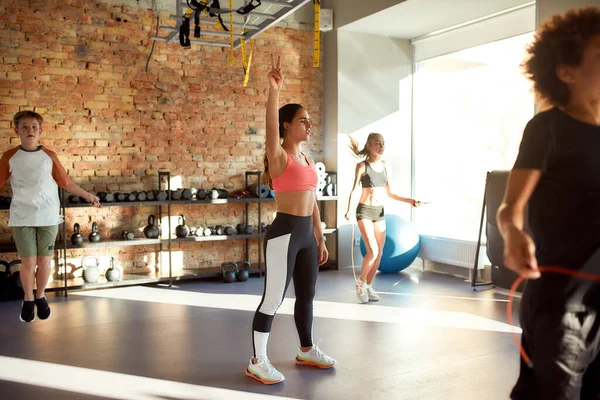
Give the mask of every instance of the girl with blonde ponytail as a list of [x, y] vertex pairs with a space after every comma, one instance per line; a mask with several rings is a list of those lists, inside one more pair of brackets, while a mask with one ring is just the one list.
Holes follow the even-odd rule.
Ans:
[[381, 158], [384, 152], [385, 144], [383, 136], [378, 133], [370, 133], [364, 146], [361, 150], [356, 139], [350, 137], [350, 150], [357, 157], [364, 159], [356, 165], [354, 183], [349, 197], [347, 211], [345, 216], [348, 221], [351, 215], [352, 198], [360, 183], [362, 187], [361, 196], [356, 211], [356, 219], [367, 251], [362, 263], [361, 274], [356, 286], [357, 296], [362, 303], [379, 300], [379, 297], [372, 288], [372, 283], [380, 263], [385, 242], [386, 230], [384, 209], [383, 204], [386, 197], [410, 204], [415, 208], [422, 203], [414, 199], [401, 196], [392, 191], [389, 182], [386, 162]]

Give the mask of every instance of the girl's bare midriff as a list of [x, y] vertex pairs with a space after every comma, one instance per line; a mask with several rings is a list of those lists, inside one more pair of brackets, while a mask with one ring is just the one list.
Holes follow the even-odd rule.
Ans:
[[313, 191], [306, 190], [304, 191], [296, 191], [277, 193], [276, 192], [275, 197], [277, 212], [299, 216], [307, 216], [312, 215], [314, 210], [315, 194]]
[[384, 200], [387, 195], [386, 187], [376, 187], [374, 188], [363, 188], [361, 196], [359, 203], [366, 205], [379, 206], [384, 204]]

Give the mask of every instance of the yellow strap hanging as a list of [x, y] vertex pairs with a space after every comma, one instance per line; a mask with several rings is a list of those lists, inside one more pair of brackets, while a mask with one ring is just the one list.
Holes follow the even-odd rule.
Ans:
[[313, 0], [314, 8], [314, 39], [313, 62], [313, 67], [318, 68], [320, 65], [320, 0]]
[[251, 47], [249, 56], [247, 60], [245, 58], [245, 50], [244, 41], [242, 40], [243, 61], [245, 73], [243, 84], [243, 87], [246, 87], [249, 80], [251, 61], [252, 61], [252, 57], [255, 40], [254, 41], [254, 37], [251, 41]]
[[243, 39], [240, 40], [241, 45], [241, 49], [242, 61], [244, 72], [245, 73], [247, 69], [247, 60], [245, 44], [245, 40]]
[[230, 43], [231, 47], [230, 58], [230, 65], [234, 65], [234, 42], [233, 21], [233, 9], [232, 0], [229, 0], [230, 9], [229, 18]]

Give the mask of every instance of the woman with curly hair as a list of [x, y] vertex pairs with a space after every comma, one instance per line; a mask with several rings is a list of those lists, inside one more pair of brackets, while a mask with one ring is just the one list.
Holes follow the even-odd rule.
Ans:
[[[504, 199], [496, 217], [505, 245], [505, 266], [528, 280], [522, 296], [520, 315], [522, 330], [521, 345], [532, 363], [521, 362], [520, 376], [511, 394], [511, 399], [600, 399], [600, 316], [600, 288], [591, 282], [570, 275], [585, 272], [600, 276], [600, 158], [597, 153], [600, 148], [600, 7], [589, 7], [554, 16], [539, 28], [524, 64], [526, 74], [532, 81], [537, 95], [550, 105], [533, 117], [525, 127], [517, 158], [509, 176]], [[567, 270], [569, 275], [545, 272], [544, 266], [559, 266]], [[524, 208], [528, 203], [530, 234], [523, 230]]]

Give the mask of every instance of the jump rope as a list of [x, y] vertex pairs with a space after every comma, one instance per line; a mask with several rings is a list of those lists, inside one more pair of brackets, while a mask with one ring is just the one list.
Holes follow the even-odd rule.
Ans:
[[[537, 269], [542, 273], [553, 273], [576, 277], [594, 282], [600, 284], [600, 275], [593, 274], [589, 273], [581, 272], [563, 267], [555, 266], [542, 266]], [[516, 291], [520, 284], [526, 280], [527, 278], [520, 276], [512, 283], [508, 297], [506, 309], [507, 320], [509, 325], [513, 326], [513, 301]], [[523, 347], [517, 334], [513, 330], [512, 336], [515, 343], [519, 350], [521, 357], [528, 367], [532, 369], [535, 365]], [[351, 257], [352, 267], [355, 282], [357, 286], [361, 284], [357, 278], [354, 257], [354, 250], [352, 245]], [[352, 224], [352, 244], [354, 244], [355, 232], [354, 224]], [[430, 202], [424, 202], [423, 204], [427, 204]]]
[[[355, 281], [357, 286], [360, 286], [360, 283], [357, 277], [356, 272], [354, 257], [354, 251], [355, 231], [355, 224], [352, 224], [352, 231], [351, 238], [352, 242], [351, 250], [352, 248], [351, 255], [351, 259], [352, 267], [354, 278]], [[432, 202], [430, 201], [426, 201], [422, 202], [419, 202], [419, 205], [415, 207], [429, 204]], [[383, 251], [383, 249], [380, 250]]]
[[[557, 266], [543, 266], [538, 268], [541, 273], [553, 273], [571, 276], [591, 281], [595, 283], [600, 283], [600, 276], [595, 274], [587, 273]], [[521, 276], [519, 276], [512, 284], [509, 294], [506, 309], [508, 323], [512, 326], [513, 324], [512, 313], [513, 309], [512, 306], [513, 300], [516, 290], [521, 283], [527, 279]], [[533, 368], [534, 366], [533, 362], [524, 349], [516, 333], [512, 331], [513, 340], [519, 349], [521, 357], [529, 368]]]

